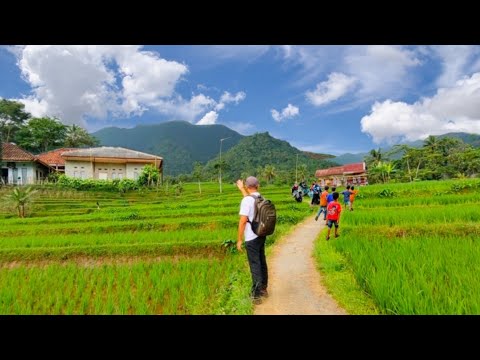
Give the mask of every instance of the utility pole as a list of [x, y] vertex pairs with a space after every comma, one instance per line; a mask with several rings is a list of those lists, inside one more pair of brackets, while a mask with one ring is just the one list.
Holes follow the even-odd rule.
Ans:
[[231, 137], [226, 137], [228, 138], [224, 138], [220, 139], [220, 156], [219, 173], [219, 181], [220, 193], [222, 193], [222, 177], [221, 179], [222, 163], [221, 157], [222, 151], [222, 147], [223, 141], [230, 138]]

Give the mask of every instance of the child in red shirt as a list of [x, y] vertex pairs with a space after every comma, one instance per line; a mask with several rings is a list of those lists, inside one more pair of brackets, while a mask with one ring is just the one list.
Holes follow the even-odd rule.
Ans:
[[328, 230], [326, 240], [330, 240], [330, 233], [332, 225], [335, 225], [335, 238], [339, 237], [338, 232], [340, 214], [342, 210], [341, 204], [338, 202], [339, 194], [338, 192], [334, 192], [332, 195], [334, 200], [328, 204], [327, 209], [327, 222]]

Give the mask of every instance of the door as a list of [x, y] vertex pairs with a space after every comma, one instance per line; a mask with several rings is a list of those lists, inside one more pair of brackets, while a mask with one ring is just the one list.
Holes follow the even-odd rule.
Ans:
[[15, 186], [18, 182], [18, 170], [19, 169], [15, 168], [13, 169], [12, 170], [12, 182]]
[[22, 185], [26, 185], [27, 183], [27, 168], [21, 168], [21, 183]]

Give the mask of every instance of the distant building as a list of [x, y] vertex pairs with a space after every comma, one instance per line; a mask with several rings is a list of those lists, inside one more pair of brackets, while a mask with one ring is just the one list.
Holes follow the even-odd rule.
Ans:
[[338, 186], [355, 185], [353, 186], [368, 185], [368, 180], [365, 162], [360, 162], [358, 163], [346, 164], [341, 166], [333, 167], [325, 169], [320, 169], [315, 172], [315, 177], [321, 182], [322, 186], [327, 185], [331, 186], [333, 185]]
[[65, 159], [60, 155], [66, 151], [75, 150], [78, 148], [61, 148], [59, 149], [58, 149], [47, 152], [37, 155], [37, 158], [41, 160], [42, 162], [47, 164], [58, 172], [61, 173], [65, 173]]
[[120, 147], [98, 147], [94, 148], [90, 148], [70, 150], [61, 153], [61, 157], [65, 160], [65, 175], [74, 178], [108, 180], [121, 179], [126, 178], [136, 180], [140, 174], [145, 165], [150, 164], [159, 169], [161, 175], [163, 175], [163, 158], [158, 156], [145, 153]]
[[0, 177], [0, 183], [8, 185], [21, 185], [34, 184], [40, 181], [43, 181], [52, 170], [50, 166], [32, 154], [13, 143], [2, 143], [2, 151], [0, 161], [0, 168], [1, 172]]

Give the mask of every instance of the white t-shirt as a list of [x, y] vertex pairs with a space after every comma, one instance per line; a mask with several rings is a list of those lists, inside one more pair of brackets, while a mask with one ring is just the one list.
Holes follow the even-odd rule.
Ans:
[[[253, 231], [250, 223], [253, 219], [254, 213], [254, 207], [255, 199], [251, 196], [245, 196], [242, 200], [240, 206], [240, 210], [239, 215], [243, 215], [248, 217], [249, 221], [251, 221], [246, 223], [245, 231], [244, 233], [245, 241], [250, 241], [256, 239], [258, 236]], [[261, 195], [257, 192], [249, 194], [258, 196]]]

